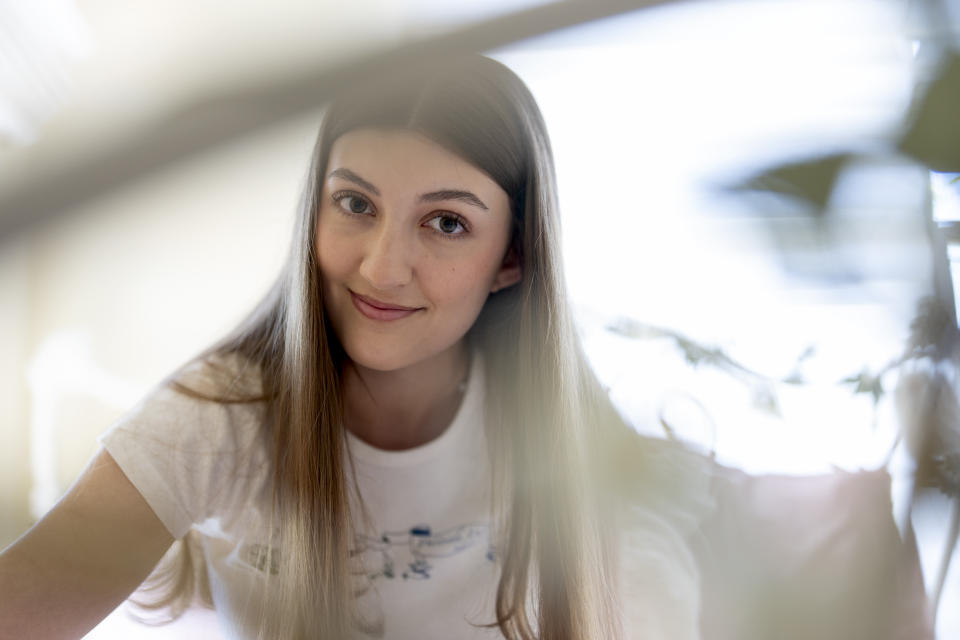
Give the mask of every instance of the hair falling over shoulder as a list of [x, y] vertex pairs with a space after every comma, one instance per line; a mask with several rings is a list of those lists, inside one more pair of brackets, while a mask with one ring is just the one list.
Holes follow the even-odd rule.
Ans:
[[[510, 640], [590, 640], [622, 637], [616, 573], [617, 559], [610, 487], [618, 472], [639, 463], [626, 452], [641, 446], [613, 409], [585, 360], [568, 307], [561, 268], [559, 226], [552, 156], [544, 123], [533, 97], [520, 79], [503, 65], [482, 56], [472, 56], [414, 69], [342, 92], [327, 106], [317, 139], [288, 260], [272, 290], [242, 325], [195, 360], [203, 365], [202, 381], [175, 374], [168, 383], [181, 392], [211, 401], [263, 403], [264, 435], [273, 456], [273, 515], [279, 540], [269, 548], [283, 548], [262, 612], [260, 626], [250, 636], [265, 639], [344, 638], [378, 633], [354, 611], [348, 563], [354, 520], [348, 501], [350, 462], [345, 454], [340, 372], [344, 356], [325, 316], [314, 242], [321, 184], [331, 145], [342, 133], [361, 127], [391, 127], [415, 131], [459, 155], [490, 175], [510, 195], [513, 218], [512, 248], [522, 258], [523, 281], [491, 295], [470, 335], [486, 363], [488, 431], [501, 571], [492, 625]], [[159, 604], [178, 614], [204, 581], [189, 540], [179, 546], [179, 563]], [[223, 356], [239, 357], [246, 370], [218, 365]]]

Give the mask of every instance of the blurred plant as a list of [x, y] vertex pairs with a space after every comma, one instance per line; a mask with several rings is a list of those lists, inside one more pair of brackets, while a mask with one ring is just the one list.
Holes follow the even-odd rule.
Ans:
[[878, 404], [884, 393], [882, 382], [882, 374], [874, 374], [865, 370], [860, 373], [843, 379], [841, 382], [855, 385], [854, 394], [868, 393], [872, 396], [874, 407]]
[[818, 217], [826, 212], [828, 202], [840, 172], [859, 156], [851, 153], [834, 153], [802, 161], [785, 163], [749, 177], [741, 183], [733, 185], [733, 190], [747, 193], [756, 192], [766, 192], [794, 198], [812, 207], [811, 213]]
[[[937, 230], [931, 206], [923, 212], [933, 252], [932, 274], [935, 295], [921, 301], [903, 354], [877, 371], [864, 371], [841, 380], [854, 386], [854, 394], [870, 393], [876, 406], [885, 393], [882, 381], [886, 373], [895, 371], [898, 375], [895, 398], [900, 420], [900, 434], [916, 464], [914, 488], [934, 487], [951, 497], [953, 513], [930, 605], [935, 622], [940, 596], [960, 528], [960, 406], [955, 388], [960, 378], [960, 338], [945, 238]], [[917, 51], [930, 55], [934, 61], [928, 81], [918, 88], [902, 128], [881, 145], [880, 154], [893, 159], [905, 157], [932, 172], [960, 173], [960, 129], [955, 122], [960, 111], [960, 61], [947, 10], [942, 0], [925, 0], [912, 3], [924, 20], [924, 41], [918, 44]], [[833, 153], [776, 166], [749, 177], [732, 187], [736, 192], [778, 194], [791, 203], [801, 202], [808, 215], [808, 225], [821, 234], [829, 224], [829, 202], [842, 173], [858, 160], [857, 153]]]
[[[868, 370], [842, 379], [839, 384], [854, 384], [854, 394], [870, 394], [873, 400], [875, 425], [877, 406], [886, 393], [881, 379], [889, 373], [899, 374], [894, 394], [899, 417], [900, 431], [894, 448], [903, 440], [916, 465], [913, 480], [915, 488], [933, 488], [947, 495], [953, 502], [953, 510], [931, 596], [931, 614], [935, 623], [936, 613], [960, 530], [960, 408], [955, 387], [960, 378], [960, 334], [952, 313], [937, 296], [919, 300], [917, 314], [911, 323], [906, 348], [902, 354], [874, 373]], [[799, 356], [791, 373], [783, 378], [767, 376], [742, 364], [717, 347], [706, 346], [678, 332], [622, 317], [607, 326], [608, 330], [621, 336], [638, 339], [668, 339], [675, 343], [688, 364], [694, 367], [705, 365], [718, 368], [747, 385], [753, 395], [753, 408], [781, 418], [775, 389], [777, 384], [801, 385], [807, 383], [801, 371], [802, 363], [816, 352], [812, 345]], [[667, 439], [678, 439], [677, 428], [661, 413], [659, 420]], [[709, 420], [709, 412], [692, 396], [692, 400]]]
[[842, 379], [840, 383], [854, 385], [854, 394], [866, 393], [871, 395], [875, 407], [886, 393], [882, 381], [888, 373], [900, 371], [905, 365], [924, 359], [938, 359], [938, 354], [947, 355], [953, 353], [959, 335], [952, 315], [939, 299], [933, 295], [919, 299], [917, 307], [917, 313], [910, 325], [910, 332], [904, 353], [894, 359], [876, 371], [864, 370], [859, 373]]
[[664, 338], [673, 341], [680, 350], [686, 362], [695, 368], [702, 365], [712, 366], [724, 371], [745, 385], [751, 393], [753, 407], [761, 411], [782, 418], [779, 401], [776, 392], [776, 384], [800, 385], [807, 383], [801, 372], [802, 363], [816, 352], [812, 345], [806, 348], [797, 359], [789, 375], [780, 378], [765, 375], [737, 361], [720, 348], [706, 346], [676, 331], [643, 323], [629, 318], [620, 318], [605, 327], [611, 332], [625, 337], [644, 339], [659, 339]]
[[[925, 21], [925, 39], [917, 48], [930, 62], [924, 84], [917, 83], [914, 99], [901, 126], [868, 155], [855, 151], [835, 151], [797, 161], [786, 162], [738, 180], [727, 188], [750, 199], [770, 221], [769, 227], [785, 256], [798, 247], [822, 249], [829, 246], [836, 222], [831, 217], [831, 200], [844, 173], [860, 162], [878, 159], [900, 163], [910, 162], [931, 172], [960, 173], [960, 126], [956, 126], [960, 105], [960, 55], [953, 45], [948, 12], [940, 0], [924, 0], [911, 3]], [[953, 285], [946, 248], [948, 240], [960, 241], [960, 233], [946, 239], [933, 220], [931, 188], [927, 188], [927, 209], [920, 211], [932, 250], [933, 295], [920, 300], [903, 353], [876, 371], [866, 370], [843, 378], [838, 383], [853, 386], [853, 394], [868, 394], [873, 402], [875, 424], [877, 407], [887, 392], [883, 383], [889, 373], [897, 376], [894, 397], [900, 424], [898, 443], [902, 440], [915, 463], [914, 488], [935, 488], [951, 498], [953, 513], [931, 601], [934, 622], [944, 582], [960, 530], [960, 407], [955, 386], [960, 382], [960, 343]], [[765, 376], [734, 360], [721, 349], [708, 347], [674, 331], [623, 320], [609, 328], [619, 334], [637, 338], [666, 338], [674, 341], [688, 363], [696, 367], [706, 364], [726, 371], [749, 386], [754, 396], [754, 407], [779, 416], [775, 385], [804, 383], [800, 365], [811, 349], [798, 359], [796, 370], [781, 380]], [[817, 265], [812, 275], [831, 278], [850, 275], [833, 267]], [[792, 223], [784, 226], [780, 219], [787, 215]], [[958, 177], [947, 184], [957, 185]]]
[[[917, 463], [916, 486], [937, 488], [960, 501], [960, 416], [952, 382], [934, 369], [927, 371], [917, 364], [924, 359], [936, 364], [947, 362], [960, 365], [960, 351], [953, 293], [945, 250], [934, 255], [934, 280], [946, 281], [949, 286], [920, 301], [904, 353], [877, 371], [866, 370], [845, 378], [840, 382], [853, 385], [855, 394], [868, 393], [876, 406], [884, 395], [883, 378], [890, 371], [902, 372], [897, 392], [897, 402], [901, 407], [902, 432]], [[960, 55], [950, 52], [940, 71], [912, 109], [909, 123], [897, 143], [897, 148], [934, 171], [960, 172], [960, 128], [954, 126], [955, 114], [960, 112]], [[806, 201], [817, 220], [828, 220], [828, 199], [839, 174], [856, 156], [852, 154], [832, 154], [804, 162], [779, 166], [749, 179], [735, 188], [745, 190], [774, 192]]]
[[744, 193], [766, 192], [788, 197], [806, 204], [813, 218], [823, 218], [829, 214], [828, 203], [841, 174], [853, 164], [869, 158], [886, 156], [892, 158], [904, 155], [933, 171], [951, 173], [960, 172], [960, 127], [956, 126], [957, 113], [960, 109], [960, 54], [951, 51], [945, 54], [933, 78], [912, 105], [901, 132], [878, 153], [868, 155], [851, 152], [834, 152], [798, 161], [792, 161], [775, 166], [750, 176], [731, 186], [732, 190]]

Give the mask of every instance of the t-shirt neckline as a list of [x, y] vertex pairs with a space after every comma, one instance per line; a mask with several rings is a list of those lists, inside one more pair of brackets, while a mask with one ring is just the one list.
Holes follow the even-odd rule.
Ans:
[[349, 450], [355, 460], [379, 466], [396, 467], [403, 467], [421, 464], [426, 461], [450, 455], [461, 447], [471, 445], [473, 432], [479, 427], [475, 417], [482, 414], [482, 401], [484, 384], [482, 359], [479, 353], [473, 352], [471, 360], [471, 364], [464, 394], [453, 420], [442, 433], [433, 439], [419, 446], [403, 450], [387, 450], [378, 448], [360, 439], [350, 431], [346, 431], [346, 439]]

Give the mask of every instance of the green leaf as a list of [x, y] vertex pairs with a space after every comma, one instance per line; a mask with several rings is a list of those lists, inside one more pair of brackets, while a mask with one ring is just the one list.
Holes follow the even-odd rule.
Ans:
[[908, 348], [914, 351], [920, 351], [930, 347], [935, 347], [954, 337], [956, 331], [953, 318], [949, 310], [945, 308], [941, 301], [934, 296], [926, 296], [918, 301], [916, 315], [910, 324], [910, 335], [908, 341]]
[[960, 127], [957, 122], [960, 111], [960, 57], [952, 53], [944, 62], [935, 78], [912, 107], [908, 121], [908, 126], [898, 145], [900, 150], [936, 171], [945, 172], [960, 172]]
[[853, 158], [853, 153], [835, 153], [800, 162], [783, 164], [751, 177], [732, 188], [738, 191], [757, 191], [770, 192], [799, 198], [813, 206], [818, 213], [822, 213], [825, 209], [839, 174]]
[[756, 384], [752, 389], [751, 398], [752, 406], [756, 409], [773, 415], [778, 417], [782, 417], [778, 399], [775, 390], [771, 384]]
[[880, 376], [875, 376], [865, 371], [859, 374], [842, 379], [841, 383], [850, 384], [855, 385], [854, 394], [868, 393], [872, 396], [874, 405], [878, 403], [880, 398], [884, 393]]

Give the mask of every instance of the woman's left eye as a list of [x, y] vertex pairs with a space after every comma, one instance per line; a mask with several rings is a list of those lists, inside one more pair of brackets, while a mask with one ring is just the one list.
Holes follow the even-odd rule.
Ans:
[[441, 214], [430, 219], [426, 224], [443, 235], [456, 236], [461, 235], [467, 232], [467, 228], [462, 220], [459, 216], [448, 214]]

